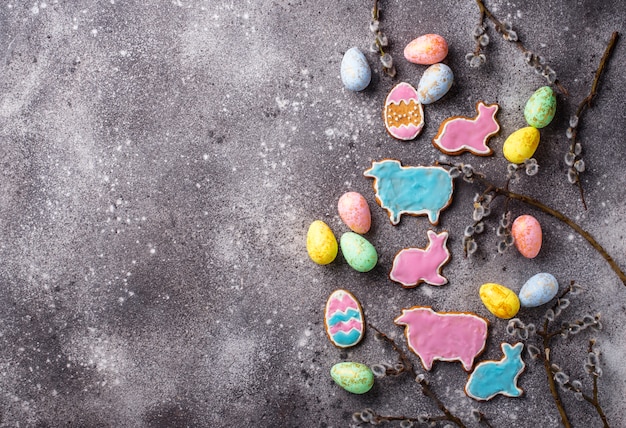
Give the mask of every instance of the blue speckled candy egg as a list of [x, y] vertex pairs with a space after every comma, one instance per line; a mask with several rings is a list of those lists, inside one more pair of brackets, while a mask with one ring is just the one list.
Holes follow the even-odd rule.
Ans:
[[539, 273], [530, 278], [522, 287], [519, 293], [520, 304], [524, 307], [535, 307], [540, 306], [548, 302], [554, 298], [558, 291], [558, 283], [555, 277], [548, 273]]
[[417, 90], [420, 103], [425, 104], [430, 104], [440, 99], [448, 92], [452, 85], [453, 81], [453, 74], [451, 69], [445, 64], [439, 63], [440, 64], [435, 64], [426, 69], [422, 77], [419, 82]]
[[344, 85], [348, 90], [355, 91], [360, 91], [366, 88], [369, 84], [371, 80], [371, 69], [363, 53], [358, 48], [355, 47], [351, 48], [345, 53], [341, 63], [341, 78]]

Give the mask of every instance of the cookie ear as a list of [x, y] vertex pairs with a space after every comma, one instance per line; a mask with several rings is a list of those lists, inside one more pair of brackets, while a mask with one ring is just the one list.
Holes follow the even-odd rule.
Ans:
[[406, 309], [403, 309], [401, 315], [394, 319], [394, 323], [398, 325], [408, 325], [404, 320], [404, 318], [406, 314]]

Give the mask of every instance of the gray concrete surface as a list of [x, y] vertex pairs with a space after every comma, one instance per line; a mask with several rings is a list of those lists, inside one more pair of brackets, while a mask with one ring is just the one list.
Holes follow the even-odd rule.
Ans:
[[[353, 412], [369, 407], [383, 414], [439, 414], [410, 378], [381, 379], [366, 396], [351, 395], [333, 383], [328, 369], [340, 360], [395, 363], [395, 354], [369, 331], [362, 344], [345, 352], [334, 348], [323, 331], [323, 309], [327, 296], [339, 286], [351, 290], [363, 303], [366, 319], [407, 346], [392, 318], [411, 305], [430, 305], [440, 311], [473, 311], [491, 320], [489, 341], [481, 359], [500, 359], [507, 323], [488, 314], [476, 292], [483, 282], [498, 282], [517, 290], [535, 272], [551, 272], [564, 287], [573, 279], [587, 288], [562, 315], [565, 321], [601, 310], [605, 329], [556, 341], [551, 356], [574, 378], [581, 378], [588, 393], [592, 383], [582, 370], [589, 338], [598, 337], [604, 374], [599, 383], [601, 402], [612, 427], [624, 426], [626, 386], [625, 287], [595, 250], [563, 223], [521, 204], [511, 203], [513, 214], [533, 213], [544, 227], [544, 248], [535, 260], [526, 260], [514, 251], [498, 256], [494, 230], [502, 205], [498, 201], [474, 259], [463, 258], [461, 236], [471, 217], [471, 199], [480, 188], [457, 181], [454, 201], [435, 230], [449, 230], [452, 261], [443, 269], [450, 285], [405, 290], [387, 278], [394, 254], [403, 247], [426, 245], [426, 218], [404, 218], [395, 228], [375, 203], [371, 182], [361, 175], [374, 159], [397, 158], [407, 165], [428, 165], [442, 158], [430, 142], [442, 120], [453, 115], [471, 115], [477, 100], [500, 103], [501, 134], [490, 142], [497, 154], [489, 158], [460, 157], [502, 184], [507, 166], [500, 150], [506, 136], [524, 124], [523, 107], [527, 97], [545, 81], [526, 66], [519, 51], [492, 31], [485, 68], [469, 69], [463, 57], [475, 46], [470, 34], [479, 16], [474, 1], [381, 1], [383, 30], [390, 37], [399, 75], [395, 81], [381, 75], [376, 56], [366, 53], [374, 72], [371, 88], [359, 94], [343, 90], [338, 70], [344, 51], [353, 46], [368, 50], [370, 2], [185, 0], [169, 1], [5, 1], [0, 7], [0, 164], [0, 426], [161, 427], [195, 426], [346, 427]], [[566, 182], [564, 131], [575, 106], [586, 94], [611, 31], [624, 31], [625, 14], [621, 1], [491, 1], [487, 3], [500, 18], [509, 18], [527, 47], [545, 56], [571, 95], [559, 95], [555, 121], [541, 133], [538, 176], [524, 177], [511, 188], [540, 199], [578, 221], [626, 268], [624, 237], [626, 222], [624, 77], [626, 45], [619, 41], [593, 109], [586, 115], [580, 132], [588, 169], [583, 178], [589, 210], [582, 209], [577, 189]], [[406, 81], [416, 85], [424, 68], [402, 60], [402, 49], [413, 37], [432, 32], [445, 36], [451, 48], [446, 63], [454, 70], [456, 83], [445, 98], [425, 108], [426, 126], [417, 141], [402, 144], [387, 136], [380, 115], [384, 98], [395, 82]], [[471, 408], [481, 409], [496, 427], [560, 426], [541, 364], [532, 361], [518, 381], [526, 394], [519, 399], [500, 397], [477, 404], [462, 392], [467, 376], [458, 363], [437, 363], [427, 377], [444, 403], [472, 427]], [[331, 266], [316, 266], [308, 257], [304, 246], [307, 227], [315, 219], [325, 220], [339, 237], [346, 229], [335, 210], [339, 196], [352, 189], [366, 196], [373, 214], [373, 228], [366, 236], [379, 250], [379, 266], [365, 275], [352, 270], [340, 256]], [[592, 407], [563, 392], [563, 400], [575, 427], [602, 426]], [[524, 322], [540, 322], [545, 308], [521, 311]]]

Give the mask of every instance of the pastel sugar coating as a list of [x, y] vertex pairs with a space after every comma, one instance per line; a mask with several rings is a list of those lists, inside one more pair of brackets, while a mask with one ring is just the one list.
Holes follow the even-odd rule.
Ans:
[[409, 248], [401, 250], [394, 258], [392, 269], [389, 275], [391, 280], [398, 282], [405, 288], [413, 288], [423, 282], [433, 285], [443, 285], [447, 283], [447, 279], [441, 275], [441, 269], [450, 260], [450, 253], [447, 248], [448, 233], [444, 231], [440, 235], [429, 229], [428, 234], [429, 243], [426, 248]]
[[354, 269], [360, 272], [367, 272], [373, 269], [377, 263], [378, 257], [377, 253], [373, 245], [365, 238], [360, 235], [353, 232], [348, 232], [343, 234], [340, 240], [340, 244], [343, 255], [348, 264]]
[[342, 59], [340, 73], [342, 81], [346, 89], [353, 91], [362, 91], [368, 86], [371, 80], [371, 70], [366, 58], [358, 48], [354, 47], [347, 50]]
[[374, 386], [374, 378], [373, 373], [369, 367], [363, 364], [355, 362], [342, 362], [336, 364], [331, 368], [330, 373], [333, 380], [340, 386], [347, 391], [356, 394], [363, 394], [368, 392]]
[[331, 342], [336, 346], [340, 348], [346, 348], [351, 347], [359, 343], [364, 336], [365, 328], [363, 312], [360, 304], [356, 297], [346, 290], [338, 289], [331, 294], [328, 299], [325, 308], [324, 322], [326, 332]]
[[486, 105], [483, 101], [479, 101], [476, 105], [477, 115], [473, 118], [458, 116], [451, 117], [442, 122], [437, 134], [432, 141], [434, 146], [443, 152], [449, 155], [456, 155], [468, 151], [474, 155], [485, 156], [491, 155], [494, 152], [487, 145], [488, 140], [500, 131], [500, 127], [496, 117], [499, 108], [498, 104]]
[[504, 356], [500, 361], [486, 361], [479, 363], [473, 373], [469, 376], [468, 381], [465, 387], [465, 391], [468, 396], [476, 400], [483, 401], [489, 400], [499, 394], [510, 397], [520, 397], [524, 391], [517, 386], [517, 382], [519, 375], [525, 370], [525, 364], [521, 356], [523, 348], [523, 343], [518, 343], [513, 346], [507, 343], [502, 343], [501, 346]]
[[328, 225], [322, 221], [318, 220], [312, 222], [308, 230], [306, 243], [308, 255], [316, 264], [325, 265], [331, 263], [336, 258], [338, 251], [338, 246], [337, 241], [332, 231]]
[[419, 102], [422, 104], [430, 104], [442, 98], [449, 90], [453, 83], [454, 77], [452, 71], [446, 64], [438, 63], [427, 68], [419, 81], [417, 90]]
[[542, 230], [540, 224], [537, 219], [530, 215], [523, 215], [516, 218], [511, 227], [511, 233], [514, 239], [515, 245], [519, 252], [526, 258], [535, 258], [540, 251], [542, 244]]
[[401, 82], [392, 89], [386, 98], [383, 113], [383, 117], [386, 129], [389, 134], [396, 139], [405, 141], [414, 139], [421, 131], [424, 125], [424, 116], [422, 104], [419, 101], [417, 92], [413, 86], [405, 82]]
[[519, 299], [522, 307], [536, 307], [547, 303], [555, 297], [558, 292], [559, 285], [555, 277], [548, 273], [539, 273], [530, 278], [522, 287], [519, 293]]
[[519, 164], [532, 157], [538, 146], [540, 139], [540, 133], [535, 127], [529, 126], [520, 129], [512, 133], [505, 141], [503, 145], [503, 154], [508, 161], [515, 164]]
[[353, 231], [360, 234], [363, 234], [368, 232], [371, 226], [371, 213], [366, 199], [359, 192], [348, 192], [341, 196], [338, 202], [338, 212], [343, 222]]
[[543, 128], [550, 124], [554, 117], [556, 110], [556, 97], [552, 89], [548, 85], [537, 89], [531, 96], [525, 105], [524, 116], [528, 124], [529, 125], [536, 128]]
[[440, 212], [451, 203], [453, 191], [453, 180], [446, 169], [439, 167], [402, 167], [399, 161], [388, 159], [372, 163], [372, 167], [364, 172], [364, 176], [374, 178], [374, 187], [377, 202], [383, 209], [387, 210], [391, 222], [394, 226], [399, 223], [402, 214], [417, 215], [427, 215], [430, 223], [434, 225], [438, 224]]
[[446, 41], [442, 36], [435, 34], [425, 34], [411, 41], [404, 49], [404, 57], [410, 62], [423, 65], [429, 65], [441, 62], [448, 55], [448, 46]]
[[502, 285], [494, 283], [486, 283], [481, 286], [479, 292], [481, 300], [487, 309], [495, 316], [502, 319], [509, 319], [513, 317], [518, 313], [520, 306], [520, 302], [518, 297], [513, 291]]
[[430, 307], [420, 306], [415, 306], [409, 309], [402, 309], [402, 315], [393, 320], [397, 325], [405, 326], [405, 334], [409, 347], [420, 359], [422, 364], [426, 370], [431, 370], [434, 360], [449, 361], [460, 361], [466, 371], [471, 371], [475, 357], [483, 351], [486, 343], [488, 328], [487, 320], [477, 315], [470, 313], [444, 312], [435, 312]]

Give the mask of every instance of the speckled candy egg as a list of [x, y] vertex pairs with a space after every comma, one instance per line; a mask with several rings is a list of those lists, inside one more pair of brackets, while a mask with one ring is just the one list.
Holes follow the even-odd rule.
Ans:
[[548, 125], [552, 120], [556, 111], [556, 98], [552, 89], [545, 85], [534, 92], [525, 105], [524, 114], [526, 120], [529, 125], [536, 128], [542, 128]]
[[505, 319], [509, 319], [513, 317], [518, 313], [520, 306], [520, 300], [514, 292], [506, 287], [495, 283], [487, 283], [482, 285], [479, 292], [481, 300], [487, 309], [494, 315], [499, 318]]
[[371, 70], [366, 58], [362, 52], [357, 47], [351, 48], [345, 53], [341, 63], [341, 71], [340, 71], [342, 82], [347, 89], [353, 91], [361, 91], [367, 87], [371, 80]]
[[520, 129], [512, 133], [505, 141], [503, 145], [503, 154], [508, 161], [515, 164], [519, 164], [532, 157], [538, 146], [540, 138], [540, 133], [535, 127], [529, 126]]
[[322, 221], [316, 220], [309, 227], [307, 235], [307, 242], [306, 244], [308, 253], [311, 259], [317, 264], [324, 265], [331, 263], [336, 258], [338, 251], [338, 246], [337, 241], [332, 231], [328, 225]]
[[343, 222], [353, 231], [359, 234], [363, 234], [369, 231], [371, 224], [371, 213], [367, 201], [360, 193], [354, 192], [348, 192], [341, 196], [338, 202], [338, 212]]
[[404, 57], [410, 62], [418, 64], [427, 65], [435, 64], [441, 62], [447, 56], [448, 50], [448, 46], [446, 41], [442, 36], [435, 34], [426, 34], [415, 39], [406, 46], [404, 50]]
[[532, 215], [523, 215], [516, 218], [512, 225], [511, 232], [514, 239], [515, 245], [519, 252], [526, 258], [533, 258], [537, 256], [541, 248], [542, 242], [542, 230], [538, 221]]
[[367, 272], [373, 269], [378, 260], [377, 252], [372, 244], [365, 238], [353, 232], [348, 232], [343, 234], [340, 240], [340, 246], [344, 257], [348, 264], [354, 269], [360, 272]]
[[347, 391], [356, 394], [363, 394], [368, 392], [374, 386], [374, 378], [373, 373], [369, 367], [363, 364], [355, 362], [341, 362], [333, 366], [330, 371], [332, 379], [340, 386]]
[[539, 273], [530, 278], [522, 287], [519, 293], [520, 302], [522, 307], [536, 307], [547, 303], [555, 297], [558, 291], [558, 283], [555, 277], [548, 273]]
[[430, 104], [440, 99], [448, 92], [452, 85], [453, 81], [453, 74], [451, 69], [445, 64], [438, 63], [430, 66], [426, 69], [419, 82], [417, 90], [419, 100], [421, 104]]

